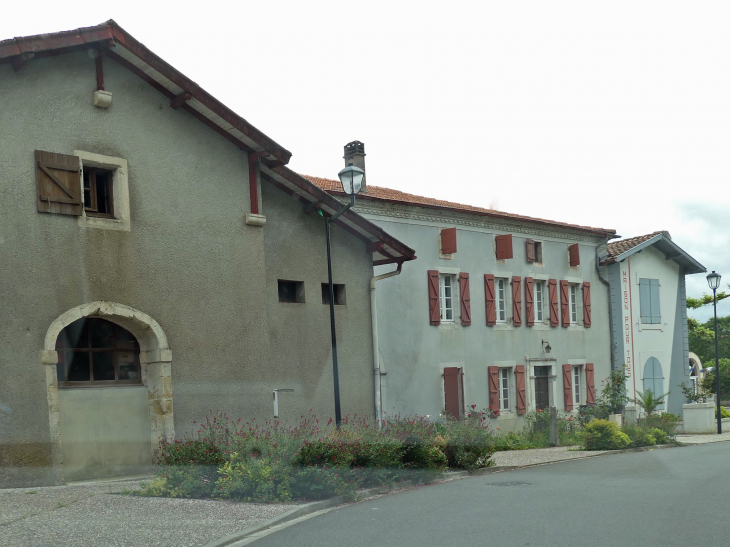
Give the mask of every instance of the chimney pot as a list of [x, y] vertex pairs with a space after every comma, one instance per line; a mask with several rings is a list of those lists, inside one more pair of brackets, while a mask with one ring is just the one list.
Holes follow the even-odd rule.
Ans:
[[[344, 146], [344, 157], [346, 166], [354, 166], [360, 168], [365, 172], [365, 160], [364, 143], [357, 141], [352, 141]], [[366, 179], [366, 175], [363, 176], [361, 193], [367, 193]]]

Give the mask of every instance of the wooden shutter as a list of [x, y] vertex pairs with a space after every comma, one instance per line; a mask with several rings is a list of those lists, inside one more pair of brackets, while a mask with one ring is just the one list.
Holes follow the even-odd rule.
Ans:
[[591, 297], [590, 282], [584, 282], [582, 287], [583, 309], [583, 319], [584, 327], [588, 328], [591, 327]]
[[525, 380], [525, 365], [516, 365], [515, 370], [516, 398], [516, 409], [518, 415], [523, 415], [526, 413]]
[[534, 326], [535, 317], [534, 302], [534, 285], [533, 278], [529, 277], [525, 277], [525, 303], [526, 325], [529, 326]]
[[439, 290], [439, 274], [437, 270], [428, 270], [428, 285], [429, 307], [430, 325], [440, 325], [440, 313]]
[[500, 235], [495, 237], [496, 247], [496, 257], [498, 260], [509, 259], [513, 258], [512, 237], [511, 233], [506, 235]]
[[660, 324], [661, 322], [660, 300], [659, 295], [659, 289], [660, 287], [658, 279], [651, 279], [650, 282], [651, 306], [651, 324]]
[[486, 325], [491, 326], [496, 324], [496, 310], [494, 278], [494, 274], [485, 274], [484, 277], [485, 295], [486, 317]]
[[470, 296], [469, 279], [469, 273], [460, 273], [459, 278], [460, 299], [461, 307], [461, 322], [462, 326], [471, 326]]
[[457, 367], [446, 367], [444, 370], [444, 379], [445, 409], [447, 414], [453, 418], [459, 420], [463, 419], [463, 394], [462, 369]]
[[522, 304], [521, 277], [517, 276], [513, 276], [512, 281], [512, 290], [513, 312], [513, 326], [521, 326], [522, 322]]
[[548, 282], [548, 288], [550, 308], [550, 325], [554, 327], [559, 325], [558, 305], [557, 286], [557, 280], [551, 278]]
[[536, 262], [535, 241], [531, 239], [526, 239], [526, 260], [531, 263]]
[[562, 326], [567, 328], [570, 324], [569, 291], [568, 280], [560, 280], [560, 292], [561, 308]]
[[587, 388], [586, 399], [586, 405], [595, 405], [596, 402], [595, 397], [595, 388], [594, 371], [594, 367], [593, 363], [588, 363], [585, 365], [586, 383]]
[[446, 229], [442, 229], [440, 233], [441, 241], [441, 250], [442, 254], [451, 254], [457, 252], [456, 228], [448, 228]]
[[39, 212], [81, 216], [83, 205], [81, 189], [80, 171], [81, 167], [79, 157], [35, 150], [35, 161], [37, 192], [37, 207]]
[[565, 364], [562, 366], [563, 374], [564, 408], [567, 411], [573, 410], [572, 387], [572, 368], [570, 364]]
[[579, 248], [578, 244], [573, 244], [568, 247], [569, 253], [569, 262], [571, 267], [578, 266], [580, 263]]
[[500, 400], [499, 369], [497, 366], [488, 366], [489, 405], [493, 413], [498, 416], [500, 407]]

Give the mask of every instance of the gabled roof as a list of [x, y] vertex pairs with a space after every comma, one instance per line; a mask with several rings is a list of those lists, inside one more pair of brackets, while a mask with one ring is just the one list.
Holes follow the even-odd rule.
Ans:
[[[197, 84], [149, 50], [110, 19], [101, 25], [56, 33], [14, 38], [0, 41], [0, 64], [10, 64], [17, 72], [34, 59], [93, 48], [128, 69], [171, 100], [171, 106], [183, 109], [247, 153], [259, 153], [262, 177], [304, 204], [316, 206], [327, 216], [343, 207], [340, 202], [309, 181], [287, 168], [291, 153], [204, 90]], [[374, 264], [396, 263], [415, 259], [416, 252], [352, 210], [348, 210], [334, 222], [366, 243], [369, 252], [373, 252]]]
[[[358, 194], [358, 199], [372, 200], [445, 210], [455, 210], [467, 213], [497, 218], [521, 221], [551, 227], [576, 230], [607, 238], [617, 237], [615, 230], [590, 227], [564, 223], [550, 220], [519, 215], [488, 209], [420, 196], [382, 187], [374, 186], [367, 184], [367, 193]], [[305, 175], [303, 176], [321, 188], [334, 195], [344, 195], [340, 181]]]
[[632, 255], [639, 252], [648, 247], [652, 246], [664, 254], [667, 260], [673, 260], [682, 267], [687, 274], [702, 273], [707, 269], [672, 241], [670, 234], [666, 231], [658, 231], [653, 233], [649, 234], [612, 242], [607, 245], [607, 249], [608, 253], [606, 263], [613, 263], [620, 262]]

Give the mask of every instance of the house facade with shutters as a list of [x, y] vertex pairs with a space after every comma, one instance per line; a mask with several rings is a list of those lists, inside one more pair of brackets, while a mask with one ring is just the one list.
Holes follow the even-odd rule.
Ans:
[[[434, 419], [446, 413], [460, 418], [471, 410], [492, 409], [494, 425], [502, 431], [521, 430], [526, 411], [553, 406], [569, 412], [595, 401], [595, 389], [611, 370], [607, 279], [597, 268], [599, 256], [605, 256], [607, 242], [616, 232], [525, 217], [418, 196], [368, 184], [366, 190], [358, 196], [355, 208], [359, 213], [418, 251], [418, 260], [403, 266], [400, 276], [380, 282], [376, 290], [378, 343], [376, 367], [380, 378], [381, 406], [385, 415], [426, 415]], [[308, 178], [334, 195], [341, 195], [336, 181], [314, 177]], [[392, 270], [392, 266], [375, 265], [376, 275]]]
[[[660, 410], [683, 415], [682, 405], [687, 402], [679, 387], [683, 383], [690, 383], [690, 362], [686, 305], [685, 276], [706, 272], [705, 268], [672, 240], [668, 232], [662, 231], [609, 243], [606, 264], [611, 291], [611, 313], [613, 360], [616, 368], [626, 365], [628, 398], [634, 401], [637, 392], [651, 391], [658, 395], [669, 393]], [[636, 413], [635, 406], [627, 405], [627, 412]]]
[[[339, 201], [286, 167], [290, 153], [111, 22], [93, 28], [0, 41], [0, 216], [0, 487], [36, 485], [147, 472], [158, 443], [188, 434], [211, 409], [245, 420], [273, 418], [272, 392], [284, 388], [278, 404], [280, 420], [297, 419], [312, 409], [323, 420], [334, 414], [329, 312], [322, 287], [328, 280], [324, 219], [307, 213], [314, 205], [327, 216], [340, 208]], [[340, 384], [343, 414], [373, 415], [372, 351], [369, 285], [375, 263], [412, 261], [414, 251], [354, 211], [347, 211], [332, 226], [333, 275], [336, 285]]]

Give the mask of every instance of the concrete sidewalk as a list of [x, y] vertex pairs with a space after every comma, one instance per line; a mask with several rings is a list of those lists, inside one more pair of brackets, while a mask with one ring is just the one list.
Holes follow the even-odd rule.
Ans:
[[689, 435], [680, 434], [676, 436], [677, 441], [683, 444], [690, 445], [694, 445], [718, 442], [723, 442], [730, 441], [730, 431], [718, 435], [717, 433], [713, 434]]

